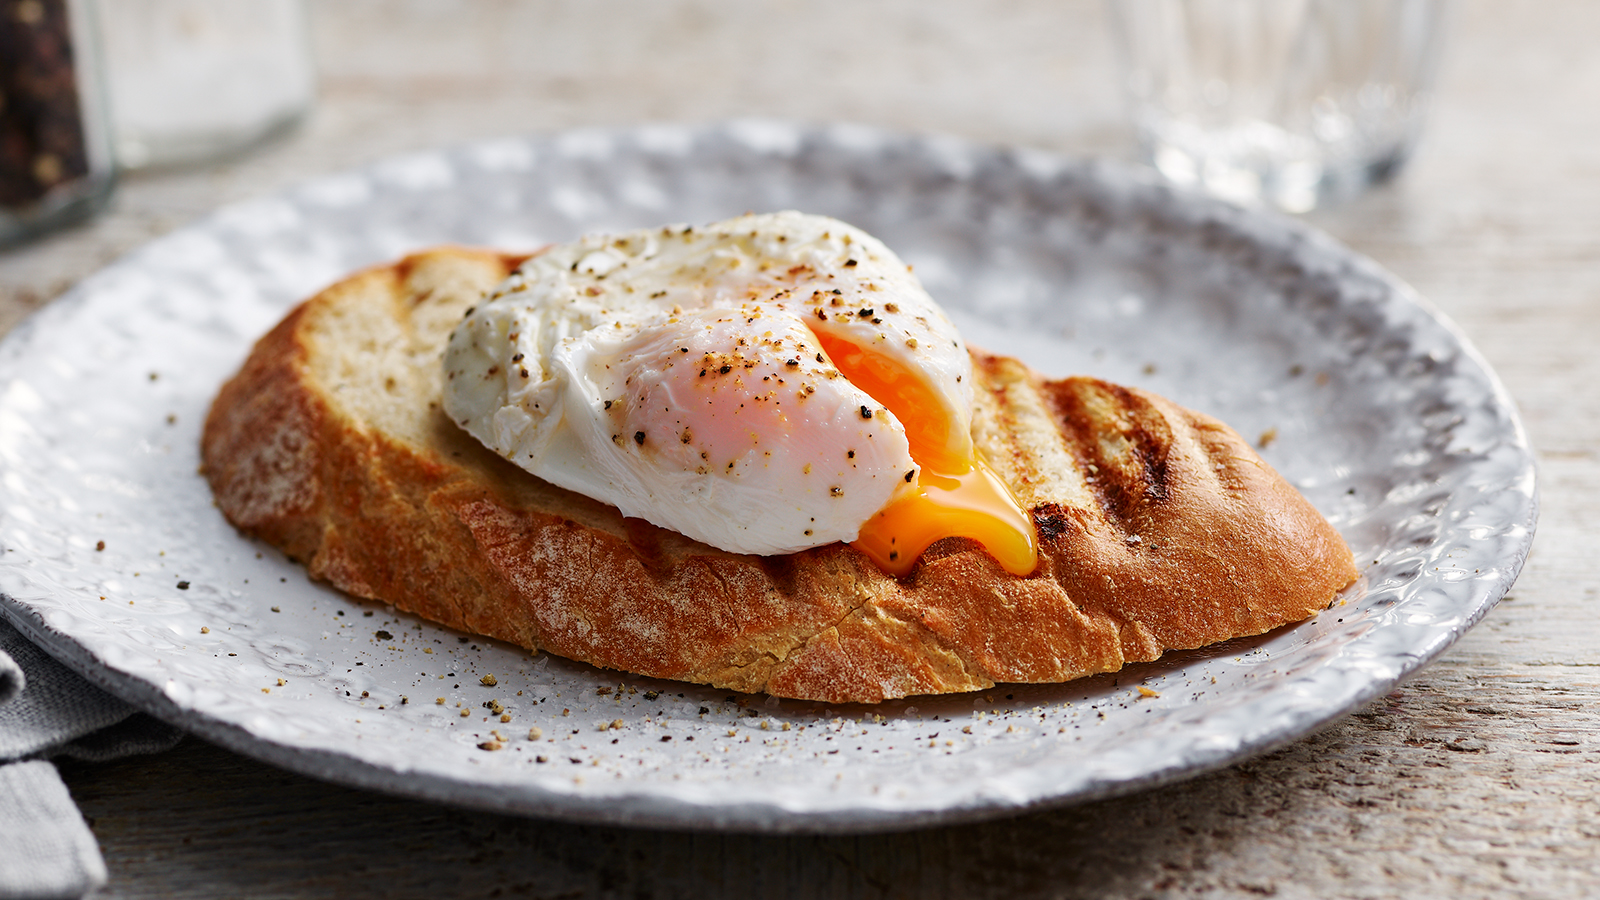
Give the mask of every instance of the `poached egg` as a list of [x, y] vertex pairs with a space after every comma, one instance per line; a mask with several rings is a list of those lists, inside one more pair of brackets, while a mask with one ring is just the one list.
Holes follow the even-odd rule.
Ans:
[[928, 545], [946, 536], [976, 539], [1008, 571], [1025, 576], [1038, 561], [1032, 519], [975, 450], [971, 435], [972, 362], [955, 328], [901, 259], [871, 235], [832, 218], [785, 212], [743, 216], [700, 228], [680, 226], [592, 236], [550, 248], [531, 259], [464, 316], [446, 346], [444, 408], [453, 420], [490, 449], [540, 478], [729, 552], [773, 555], [841, 541], [854, 544], [890, 574], [907, 575]]

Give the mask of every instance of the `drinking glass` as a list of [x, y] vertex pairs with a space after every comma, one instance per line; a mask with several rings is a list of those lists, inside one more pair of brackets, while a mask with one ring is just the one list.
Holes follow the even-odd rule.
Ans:
[[1125, 64], [1126, 87], [1141, 148], [1146, 160], [1167, 178], [1241, 203], [1265, 203], [1300, 213], [1355, 194], [1394, 175], [1405, 162], [1419, 134], [1440, 46], [1445, 0], [1107, 0]]

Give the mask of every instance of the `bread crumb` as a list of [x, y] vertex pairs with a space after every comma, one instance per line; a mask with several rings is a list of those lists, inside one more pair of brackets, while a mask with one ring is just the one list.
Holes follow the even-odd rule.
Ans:
[[528, 740], [535, 741], [542, 739], [542, 730], [537, 727], [531, 727], [528, 732]]
[[204, 634], [208, 634], [210, 630], [207, 626], [202, 626], [200, 629], [200, 633]]
[[480, 683], [485, 686], [497, 686], [497, 678], [492, 674], [486, 674], [480, 679]]
[[471, 715], [470, 710], [464, 708], [460, 710], [459, 716], [463, 718], [469, 717]]
[[446, 698], [441, 696], [436, 698], [436, 705], [445, 705], [446, 701]]
[[1139, 693], [1142, 698], [1157, 698], [1161, 696], [1160, 693], [1140, 684], [1138, 688]]
[[503, 723], [509, 723], [512, 717], [508, 714], [502, 714], [500, 717], [500, 721]]
[[498, 741], [491, 740], [480, 743], [476, 746], [481, 750], [488, 751], [497, 751], [503, 749], [503, 744]]

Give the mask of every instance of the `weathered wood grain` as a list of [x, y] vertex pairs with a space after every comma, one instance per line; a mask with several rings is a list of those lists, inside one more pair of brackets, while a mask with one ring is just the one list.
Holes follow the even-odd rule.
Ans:
[[1438, 665], [1400, 690], [1325, 731], [1269, 756], [1158, 791], [982, 825], [863, 837], [758, 837], [584, 827], [455, 810], [322, 784], [233, 756], [193, 739], [165, 757], [66, 768], [65, 776], [105, 846], [115, 897], [399, 897], [484, 896], [688, 898], [1051, 897], [1076, 898], [1264, 895], [1305, 898], [1534, 895], [1577, 897], [1599, 882], [1600, 770], [1595, 717], [1583, 708], [1600, 692], [1600, 671], [1583, 667], [1520, 666], [1492, 671], [1468, 658]]
[[[167, 755], [103, 765], [67, 764], [64, 774], [103, 843], [113, 878], [103, 897], [964, 897], [1155, 898], [1262, 896], [1321, 898], [1584, 896], [1600, 885], [1600, 352], [1600, 53], [1600, 6], [1578, 0], [1515, 4], [1475, 0], [1458, 4], [1429, 131], [1412, 166], [1398, 182], [1311, 221], [1394, 270], [1457, 321], [1495, 367], [1520, 406], [1542, 461], [1543, 516], [1534, 552], [1512, 596], [1436, 664], [1370, 707], [1274, 754], [1155, 792], [981, 825], [864, 838], [777, 838], [591, 828], [465, 812], [319, 784], [192, 741]], [[111, 213], [78, 230], [0, 256], [0, 331], [110, 259], [223, 203], [390, 152], [512, 132], [657, 119], [699, 121], [741, 114], [852, 120], [1086, 153], [1127, 154], [1102, 6], [1093, 0], [897, 4], [673, 2], [406, 4], [345, 0], [312, 7], [323, 80], [319, 112], [291, 139], [225, 166], [129, 179]]]

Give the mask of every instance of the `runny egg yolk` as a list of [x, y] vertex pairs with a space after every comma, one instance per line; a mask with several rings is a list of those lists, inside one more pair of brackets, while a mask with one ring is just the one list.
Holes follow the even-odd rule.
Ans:
[[868, 555], [882, 570], [899, 577], [908, 574], [927, 547], [943, 537], [960, 536], [977, 541], [1010, 573], [1026, 577], [1037, 564], [1037, 541], [1030, 516], [988, 464], [978, 458], [969, 435], [944, 412], [945, 404], [920, 376], [889, 358], [834, 336], [816, 332], [816, 336], [838, 371], [895, 415], [905, 428], [912, 458], [918, 467], [914, 476], [915, 490], [903, 492], [864, 524], [853, 546]]

